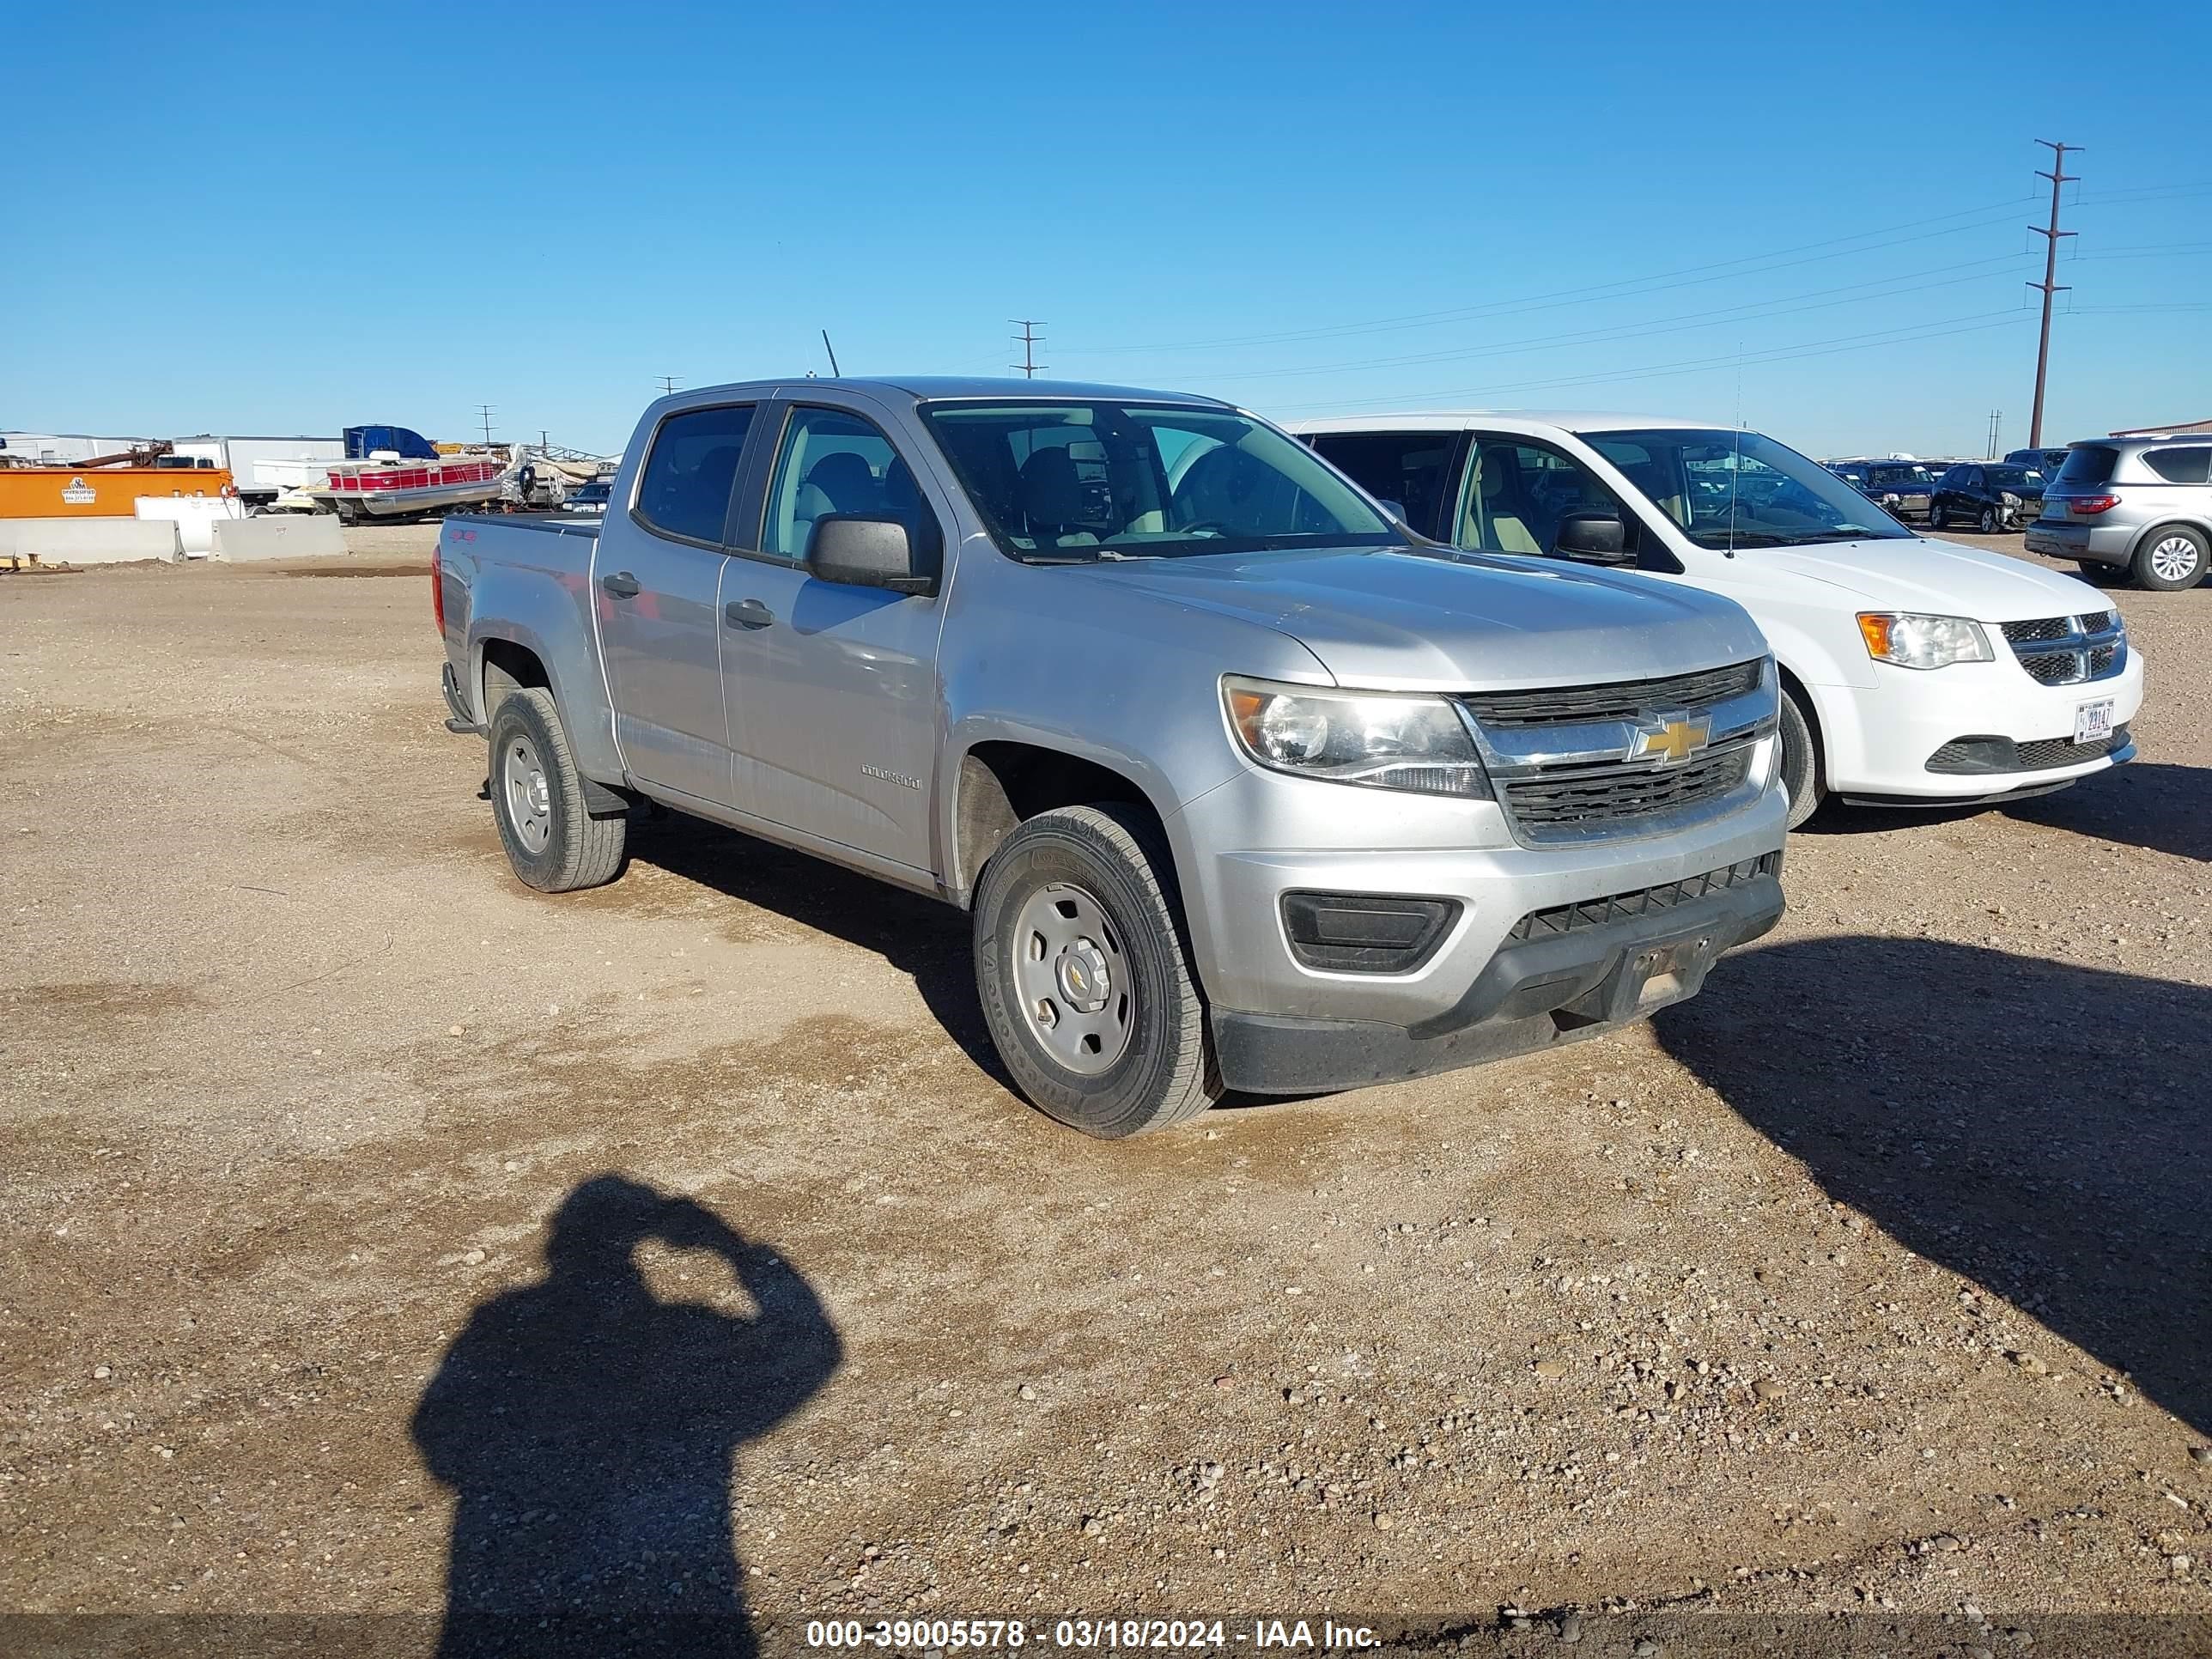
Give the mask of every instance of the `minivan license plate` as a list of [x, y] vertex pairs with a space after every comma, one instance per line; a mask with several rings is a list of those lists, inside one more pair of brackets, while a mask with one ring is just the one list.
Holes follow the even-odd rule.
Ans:
[[2114, 700], [2105, 699], [2076, 706], [2074, 741], [2077, 744], [2102, 740], [2111, 737], [2113, 728]]

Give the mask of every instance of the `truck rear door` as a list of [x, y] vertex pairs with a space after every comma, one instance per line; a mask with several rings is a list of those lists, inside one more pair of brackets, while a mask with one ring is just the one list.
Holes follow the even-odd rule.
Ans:
[[718, 596], [726, 558], [724, 550], [732, 500], [744, 466], [757, 405], [742, 403], [678, 410], [665, 417], [652, 435], [631, 501], [610, 501], [593, 562], [593, 599], [619, 744], [626, 769], [639, 781], [722, 806], [732, 805], [732, 758], [721, 669]]
[[795, 399], [774, 404], [758, 437], [768, 480], [763, 501], [744, 504], [722, 586], [723, 661], [729, 690], [738, 805], [743, 811], [925, 874], [933, 872], [931, 817], [939, 724], [937, 656], [944, 597], [839, 585], [811, 577], [803, 564], [814, 520], [832, 513], [902, 518], [918, 544], [943, 546], [946, 510], [924, 467], [910, 465], [880, 419], [855, 404], [825, 395], [821, 402]]

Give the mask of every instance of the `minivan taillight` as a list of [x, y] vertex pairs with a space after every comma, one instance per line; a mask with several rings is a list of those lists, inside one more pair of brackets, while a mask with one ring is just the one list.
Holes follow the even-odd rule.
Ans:
[[437, 629], [442, 638], [445, 632], [445, 616], [441, 550], [434, 544], [430, 565], [430, 580], [433, 594], [434, 617]]
[[2075, 516], [2094, 516], [2106, 512], [2118, 505], [2120, 498], [2114, 495], [2105, 494], [2094, 495], [2070, 497], [2068, 501], [2069, 512]]

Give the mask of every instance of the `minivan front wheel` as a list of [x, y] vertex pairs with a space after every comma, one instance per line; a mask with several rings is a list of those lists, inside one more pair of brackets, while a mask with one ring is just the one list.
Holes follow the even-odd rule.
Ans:
[[1155, 825], [1127, 804], [1103, 803], [1049, 811], [1026, 820], [1007, 836], [984, 868], [974, 902], [974, 952], [979, 997], [997, 1050], [1022, 1092], [1046, 1115], [1092, 1136], [1112, 1139], [1171, 1126], [1203, 1112], [1222, 1095], [1203, 1001], [1188, 958], [1170, 854]]
[[2205, 536], [2185, 526], [2166, 526], [2153, 530], [2142, 541], [2133, 561], [2133, 573], [2139, 586], [2150, 591], [2170, 592], [2192, 587], [2205, 576], [2209, 556]]
[[1808, 820], [1822, 804], [1823, 793], [1819, 779], [1818, 756], [1809, 720], [1794, 696], [1785, 693], [1781, 699], [1779, 715], [1781, 778], [1790, 794], [1788, 828], [1794, 830]]

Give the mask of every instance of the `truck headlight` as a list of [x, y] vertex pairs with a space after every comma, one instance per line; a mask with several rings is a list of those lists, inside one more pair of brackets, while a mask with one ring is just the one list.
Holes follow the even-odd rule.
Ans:
[[1470, 799], [1492, 799], [1491, 785], [1465, 725], [1451, 703], [1435, 696], [1339, 691], [1227, 677], [1221, 684], [1230, 726], [1241, 749], [1258, 764], [1282, 773], [1347, 784]]
[[1979, 623], [1966, 618], [1912, 613], [1859, 612], [1856, 619], [1869, 655], [1875, 659], [1916, 670], [1936, 669], [1955, 663], [1994, 660], [1989, 641]]

